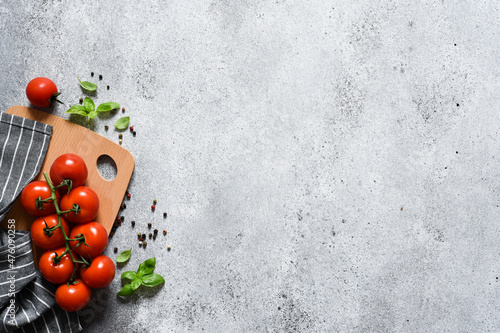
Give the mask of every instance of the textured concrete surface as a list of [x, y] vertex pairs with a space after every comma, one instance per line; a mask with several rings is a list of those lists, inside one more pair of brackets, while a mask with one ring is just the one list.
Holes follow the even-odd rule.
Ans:
[[[106, 290], [99, 291], [81, 317], [86, 332], [500, 332], [500, 214], [499, 103], [500, 73], [500, 6], [498, 1], [397, 1], [393, 0], [295, 1], [79, 1], [0, 1], [0, 110], [16, 104], [29, 105], [23, 92], [29, 79], [47, 75], [58, 84], [65, 102], [74, 105], [82, 95], [76, 76], [101, 84], [95, 102], [115, 101], [124, 105], [138, 136], [124, 132], [123, 144], [136, 158], [136, 168], [130, 187], [132, 197], [123, 213], [127, 220], [112, 238], [107, 254], [133, 247], [132, 261], [118, 272], [133, 269], [146, 258], [157, 256], [158, 270], [168, 281], [160, 290], [142, 290], [128, 300], [118, 300], [119, 278]], [[170, 233], [140, 250], [134, 236], [150, 222]], [[89, 126], [109, 139], [118, 140], [118, 132], [103, 130], [120, 116], [122, 112], [96, 120]], [[52, 112], [66, 118], [64, 106], [58, 106]], [[155, 214], [149, 208], [154, 197], [159, 201]], [[138, 221], [134, 230], [128, 222]]]

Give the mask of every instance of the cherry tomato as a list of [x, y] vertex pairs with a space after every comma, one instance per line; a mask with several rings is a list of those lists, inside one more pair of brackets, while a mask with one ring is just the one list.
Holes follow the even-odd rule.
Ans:
[[68, 252], [61, 258], [59, 264], [54, 264], [53, 259], [57, 256], [61, 255], [66, 249], [66, 247], [61, 247], [56, 249], [44, 252], [40, 258], [39, 265], [40, 272], [45, 279], [50, 282], [56, 284], [66, 283], [70, 278], [72, 274], [74, 268], [73, 263]]
[[[37, 208], [36, 202], [37, 198], [46, 199], [51, 197], [51, 192], [49, 187], [46, 181], [35, 181], [28, 184], [23, 190], [21, 194], [21, 204], [25, 211], [29, 214], [35, 216], [42, 216], [51, 214], [55, 212], [55, 207], [52, 202], [48, 202], [41, 204], [41, 209]], [[59, 202], [60, 195], [56, 191], [56, 197]]]
[[100, 255], [107, 245], [108, 243], [108, 235], [106, 230], [100, 223], [95, 222], [88, 223], [77, 225], [73, 228], [70, 234], [70, 238], [74, 239], [76, 237], [81, 234], [85, 236], [85, 243], [87, 244], [82, 243], [77, 247], [79, 241], [70, 241], [70, 247], [77, 253], [86, 259], [90, 255], [91, 258], [94, 258]]
[[72, 189], [70, 193], [65, 195], [61, 200], [60, 207], [62, 211], [66, 211], [72, 209], [74, 204], [78, 205], [81, 210], [77, 213], [73, 212], [65, 213], [64, 216], [68, 221], [76, 223], [84, 223], [92, 221], [97, 215], [99, 207], [99, 200], [97, 194], [93, 190], [88, 187], [84, 186], [80, 186]]
[[[48, 227], [50, 228], [58, 225], [58, 221], [57, 214], [54, 214], [36, 219], [33, 223], [31, 227], [31, 236], [34, 243], [39, 247], [46, 250], [56, 248], [61, 246], [65, 243], [63, 234], [60, 228], [58, 228], [49, 236], [45, 233], [44, 228]], [[67, 223], [63, 217], [61, 217], [61, 222], [64, 230], [67, 235], [69, 234], [69, 227]]]
[[104, 255], [100, 255], [93, 259], [89, 267], [85, 267], [81, 269], [80, 274], [81, 278], [85, 284], [92, 288], [103, 288], [107, 286], [111, 283], [115, 276], [116, 269], [113, 261], [109, 257]]
[[54, 161], [51, 167], [50, 172], [50, 177], [54, 185], [58, 185], [62, 183], [66, 179], [70, 179], [72, 182], [72, 186], [73, 188], [84, 184], [86, 180], [88, 175], [88, 171], [85, 162], [79, 155], [68, 153], [60, 156]]
[[68, 312], [74, 312], [79, 310], [86, 306], [90, 302], [91, 298], [91, 289], [84, 283], [81, 280], [77, 279], [71, 284], [63, 284], [58, 287], [55, 294], [56, 302], [62, 309]]
[[34, 106], [42, 108], [50, 106], [54, 101], [57, 101], [57, 96], [61, 93], [59, 93], [55, 84], [52, 80], [44, 77], [37, 77], [29, 82], [26, 88], [26, 94], [28, 99]]

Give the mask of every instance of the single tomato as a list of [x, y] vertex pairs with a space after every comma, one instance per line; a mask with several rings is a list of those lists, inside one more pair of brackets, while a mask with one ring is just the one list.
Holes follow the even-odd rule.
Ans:
[[53, 81], [47, 78], [43, 77], [37, 77], [29, 82], [26, 88], [26, 94], [28, 99], [34, 106], [42, 108], [50, 106], [54, 101], [58, 101], [56, 97], [60, 94], [58, 91], [57, 87]]
[[[54, 227], [58, 225], [58, 219], [57, 214], [47, 215], [49, 216], [40, 217], [34, 221], [31, 227], [31, 236], [34, 243], [39, 247], [46, 250], [56, 248], [61, 246], [65, 244], [64, 237], [61, 228], [54, 229], [50, 235], [45, 232], [44, 228], [50, 228]], [[69, 227], [67, 223], [63, 217], [61, 217], [61, 222], [64, 230], [67, 236], [69, 233]]]
[[68, 312], [74, 312], [79, 310], [86, 306], [90, 302], [91, 298], [91, 289], [85, 283], [78, 279], [71, 284], [63, 284], [58, 287], [55, 294], [56, 302], [62, 309]]
[[[50, 188], [46, 181], [35, 181], [30, 183], [25, 187], [21, 193], [21, 204], [25, 211], [29, 214], [35, 216], [42, 216], [51, 214], [55, 212], [55, 207], [52, 201], [43, 203], [38, 201], [50, 198], [51, 194]], [[60, 195], [56, 192], [56, 198], [59, 202]]]
[[89, 267], [85, 267], [81, 269], [80, 274], [81, 278], [85, 284], [92, 288], [103, 288], [107, 286], [111, 283], [115, 276], [116, 270], [114, 263], [108, 256], [103, 255], [99, 255], [93, 259]]
[[72, 184], [72, 188], [83, 185], [86, 180], [88, 175], [88, 171], [85, 163], [83, 159], [78, 155], [70, 153], [66, 153], [58, 157], [53, 163], [50, 169], [50, 177], [54, 185], [58, 185], [62, 183], [65, 179], [71, 180]]
[[92, 222], [88, 223], [82, 224], [77, 225], [72, 229], [70, 234], [70, 238], [73, 239], [80, 236], [85, 236], [85, 243], [78, 241], [70, 241], [70, 247], [77, 253], [87, 259], [89, 255], [92, 258], [99, 256], [106, 247], [108, 243], [108, 235], [106, 229], [100, 224], [96, 222]]
[[61, 211], [67, 211], [73, 209], [73, 205], [77, 205], [80, 209], [76, 214], [74, 211], [64, 214], [64, 216], [68, 221], [76, 223], [84, 223], [92, 221], [97, 215], [99, 207], [99, 199], [96, 193], [88, 187], [84, 186], [79, 186], [72, 189], [71, 192], [63, 196], [61, 200], [60, 207]]
[[60, 259], [59, 263], [55, 264], [53, 260], [56, 256], [60, 256], [66, 249], [66, 247], [61, 247], [56, 249], [44, 252], [40, 258], [39, 262], [39, 266], [40, 272], [45, 279], [50, 282], [55, 284], [59, 284], [66, 283], [70, 279], [73, 272], [74, 266], [69, 253], [67, 253], [62, 257]]

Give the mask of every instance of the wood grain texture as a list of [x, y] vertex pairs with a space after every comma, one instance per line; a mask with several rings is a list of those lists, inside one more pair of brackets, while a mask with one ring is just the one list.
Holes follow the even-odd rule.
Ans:
[[[48, 172], [54, 160], [62, 154], [67, 153], [74, 153], [80, 155], [86, 163], [88, 170], [88, 178], [85, 184], [96, 192], [100, 200], [100, 209], [95, 220], [105, 227], [109, 234], [116, 218], [133, 172], [135, 163], [131, 153], [119, 145], [84, 127], [48, 113], [23, 106], [13, 106], [6, 111], [7, 113], [45, 123], [53, 126], [53, 133], [41, 171], [36, 179], [44, 180], [42, 171]], [[29, 230], [35, 218], [25, 213], [20, 204], [19, 198], [3, 222], [2, 227], [5, 228], [8, 219], [16, 219], [16, 229], [23, 230]], [[97, 168], [97, 160], [102, 155], [107, 155], [113, 159], [117, 167], [117, 174], [114, 180], [108, 181], [101, 176]]]

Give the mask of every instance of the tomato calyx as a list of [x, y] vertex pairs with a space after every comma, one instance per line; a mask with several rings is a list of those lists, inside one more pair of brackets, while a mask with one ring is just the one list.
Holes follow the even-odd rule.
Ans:
[[44, 199], [43, 200], [40, 196], [35, 200], [35, 204], [36, 206], [39, 210], [43, 210], [44, 206], [43, 207], [44, 203], [52, 203], [53, 201], [52, 197], [51, 197]]
[[71, 190], [73, 187], [73, 183], [71, 179], [64, 179], [59, 185], [55, 186], [55, 189], [58, 189], [62, 187], [67, 186], [67, 193], [69, 194]]
[[64, 103], [58, 99], [57, 98], [61, 93], [62, 92], [58, 92], [54, 93], [49, 99], [50, 103], [50, 106], [52, 106], [54, 102], [57, 102], [64, 105]]
[[44, 229], [43, 227], [44, 234], [48, 236], [49, 237], [51, 237], [59, 227], [58, 225], [57, 225], [53, 227], [49, 227], [47, 223], [44, 218], [44, 220], [43, 221], [45, 225]]

